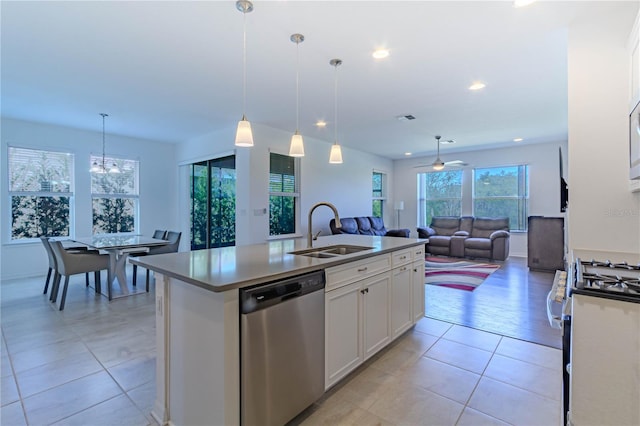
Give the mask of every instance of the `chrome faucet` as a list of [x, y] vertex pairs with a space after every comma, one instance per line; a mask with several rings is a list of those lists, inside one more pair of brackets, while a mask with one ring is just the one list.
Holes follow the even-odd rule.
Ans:
[[307, 244], [308, 248], [312, 248], [312, 242], [317, 239], [320, 232], [314, 235], [312, 231], [312, 214], [315, 209], [320, 206], [324, 205], [332, 209], [334, 214], [336, 228], [341, 228], [341, 224], [339, 216], [337, 209], [333, 204], [326, 202], [319, 202], [314, 204], [309, 211], [308, 216], [308, 223]]

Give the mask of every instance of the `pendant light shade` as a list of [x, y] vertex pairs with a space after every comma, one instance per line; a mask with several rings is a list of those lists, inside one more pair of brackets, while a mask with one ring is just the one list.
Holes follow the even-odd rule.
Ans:
[[289, 152], [289, 155], [295, 157], [304, 157], [304, 148], [303, 139], [299, 132], [299, 44], [304, 41], [304, 36], [298, 33], [291, 35], [290, 40], [296, 44], [297, 57], [296, 58], [296, 130], [291, 140]]
[[343, 164], [341, 149], [340, 145], [338, 143], [338, 103], [337, 68], [342, 64], [342, 60], [338, 59], [333, 59], [330, 61], [330, 65], [335, 67], [334, 82], [334, 145], [331, 147], [329, 163], [332, 164]]
[[289, 152], [289, 156], [296, 157], [304, 157], [304, 148], [303, 139], [297, 130], [291, 140]]
[[252, 132], [250, 123], [243, 114], [242, 119], [238, 123], [235, 140], [235, 145], [242, 147], [250, 147], [254, 146]]
[[343, 163], [341, 150], [340, 144], [339, 146], [336, 141], [336, 143], [331, 147], [329, 163], [334, 164], [341, 164]]
[[235, 145], [242, 147], [251, 147], [254, 145], [252, 132], [250, 123], [246, 118], [245, 111], [246, 113], [246, 14], [253, 10], [253, 5], [251, 1], [245, 0], [238, 0], [236, 3], [236, 8], [243, 13], [243, 114], [242, 118], [238, 123], [235, 140]]

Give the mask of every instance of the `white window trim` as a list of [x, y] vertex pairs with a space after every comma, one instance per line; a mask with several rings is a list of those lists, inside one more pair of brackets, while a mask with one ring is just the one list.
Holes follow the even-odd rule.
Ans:
[[[133, 231], [116, 233], [99, 233], [93, 234], [93, 218], [91, 222], [92, 235], [136, 235], [140, 233], [141, 226], [140, 209], [140, 193], [139, 189], [140, 183], [140, 160], [137, 158], [129, 158], [122, 156], [109, 155], [104, 157], [107, 160], [118, 160], [131, 161], [136, 163], [135, 173], [136, 173], [134, 189], [135, 188], [135, 194], [116, 194], [94, 193], [92, 186], [90, 182], [91, 212], [93, 217], [93, 201], [96, 199], [134, 199], [134, 226]], [[102, 155], [91, 154], [89, 158], [89, 165], [90, 167], [95, 158], [102, 159]], [[92, 178], [94, 173], [90, 172], [90, 181]]]
[[[8, 144], [4, 147], [6, 163], [5, 161], [6, 172], [2, 178], [6, 183], [7, 191], [5, 197], [7, 207], [1, 213], [3, 225], [3, 231], [4, 235], [2, 245], [9, 245], [41, 244], [39, 238], [32, 238], [12, 239], [12, 214], [11, 210], [12, 202], [11, 200], [12, 196], [52, 196], [69, 197], [69, 236], [56, 237], [56, 239], [65, 239], [74, 238], [75, 234], [75, 175], [76, 157], [75, 153], [62, 149], [50, 147], [38, 147]], [[10, 168], [9, 155], [10, 148], [66, 154], [73, 157], [73, 165], [70, 171], [70, 177], [72, 192], [49, 192], [11, 191], [9, 179]]]

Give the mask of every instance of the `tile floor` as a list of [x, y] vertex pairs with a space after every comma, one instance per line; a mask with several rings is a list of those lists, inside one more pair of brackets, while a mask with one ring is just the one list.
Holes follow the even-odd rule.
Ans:
[[[44, 278], [7, 281], [0, 284], [1, 352], [1, 398], [0, 422], [3, 426], [24, 425], [156, 425], [149, 414], [155, 397], [155, 333], [153, 292], [116, 300], [110, 303], [84, 286], [84, 277], [76, 276], [71, 281], [65, 311], [59, 312], [42, 293]], [[425, 317], [412, 329], [332, 389], [319, 401], [295, 419], [291, 424], [362, 425], [561, 425], [561, 354], [559, 350], [431, 319]]]

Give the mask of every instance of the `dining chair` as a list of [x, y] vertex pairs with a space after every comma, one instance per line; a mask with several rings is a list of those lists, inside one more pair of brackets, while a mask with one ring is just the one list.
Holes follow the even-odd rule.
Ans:
[[[148, 252], [141, 254], [145, 256], [150, 255], [168, 253], [174, 253], [178, 251], [181, 236], [181, 232], [168, 231], [164, 238], [170, 242], [168, 244], [160, 246], [150, 247]], [[150, 273], [148, 269], [146, 271], [146, 292], [149, 292]], [[133, 265], [133, 285], [136, 286], [137, 272], [137, 265]]]
[[[50, 245], [49, 238], [50, 237], [42, 236], [40, 238], [48, 257], [49, 263], [48, 271], [43, 292], [43, 295], [47, 293], [52, 274], [53, 272], [53, 278], [55, 281], [57, 274], [57, 264], [55, 256]], [[87, 252], [87, 247], [78, 247], [74, 246], [70, 248], [64, 248], [68, 253]], [[86, 286], [89, 287], [89, 275], [90, 274], [86, 273]]]
[[157, 239], [165, 239], [165, 238], [167, 231], [165, 230], [155, 230], [153, 234], [152, 238]]
[[[155, 230], [153, 234], [152, 238], [157, 239], [165, 239], [167, 234], [167, 230]], [[137, 265], [133, 265], [133, 279], [132, 283], [133, 287], [137, 287]], [[146, 252], [142, 252], [136, 255], [140, 256], [143, 256], [147, 254]], [[147, 291], [148, 293], [148, 289], [147, 287]]]
[[69, 279], [70, 276], [76, 274], [94, 272], [96, 284], [95, 289], [96, 293], [100, 294], [100, 271], [108, 269], [109, 265], [109, 256], [100, 254], [90, 251], [81, 251], [71, 253], [65, 250], [60, 241], [49, 241], [53, 253], [56, 261], [57, 271], [57, 275], [51, 291], [51, 302], [56, 302], [61, 279], [63, 275], [65, 279], [59, 310], [63, 310], [65, 303]]

